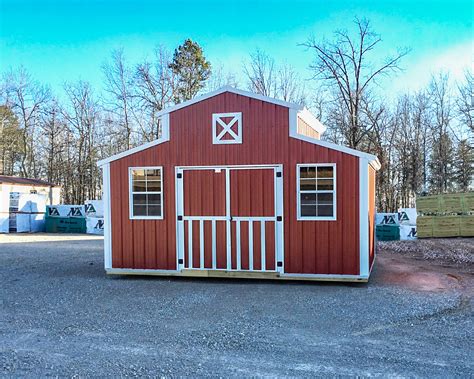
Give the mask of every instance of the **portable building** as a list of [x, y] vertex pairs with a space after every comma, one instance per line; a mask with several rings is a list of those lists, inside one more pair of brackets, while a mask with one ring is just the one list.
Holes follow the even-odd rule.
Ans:
[[375, 175], [380, 166], [375, 156], [319, 139], [325, 128], [309, 111], [299, 105], [263, 96], [226, 86], [220, 89], [161, 111], [161, 136], [156, 140], [100, 161], [104, 180], [104, 244], [106, 273], [113, 274], [252, 277], [257, 278], [367, 281], [374, 261]]

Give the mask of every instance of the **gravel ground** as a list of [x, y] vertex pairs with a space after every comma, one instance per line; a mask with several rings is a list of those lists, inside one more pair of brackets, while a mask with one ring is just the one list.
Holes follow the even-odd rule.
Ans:
[[61, 237], [43, 240], [27, 235], [18, 239], [0, 238], [0, 375], [18, 377], [58, 376], [189, 376], [193, 377], [208, 376], [355, 376], [464, 377], [474, 376], [472, 296], [458, 288], [440, 291], [421, 291], [385, 282], [383, 260], [376, 268], [369, 284], [350, 284], [221, 280], [145, 277], [112, 277], [104, 275], [101, 239], [85, 237]]
[[455, 263], [463, 265], [468, 264], [474, 267], [474, 238], [433, 238], [431, 239], [419, 239], [411, 241], [394, 241], [378, 242], [379, 248], [388, 252], [393, 252], [399, 254], [405, 254], [421, 256], [423, 259]]

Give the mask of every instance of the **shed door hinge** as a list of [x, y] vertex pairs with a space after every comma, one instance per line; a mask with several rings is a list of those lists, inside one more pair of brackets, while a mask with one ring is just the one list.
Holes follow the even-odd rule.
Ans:
[[276, 177], [281, 177], [282, 176], [282, 172], [281, 171], [277, 171], [276, 173]]
[[182, 221], [183, 220], [183, 216], [181, 215], [180, 215], [177, 217], [178, 221]]
[[182, 177], [182, 173], [177, 173], [177, 179], [181, 179]]

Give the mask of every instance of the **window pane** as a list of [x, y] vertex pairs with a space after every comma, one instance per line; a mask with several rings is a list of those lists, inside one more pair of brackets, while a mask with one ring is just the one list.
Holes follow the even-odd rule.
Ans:
[[317, 195], [317, 199], [318, 205], [332, 205], [333, 203], [333, 194], [331, 193], [320, 193]]
[[145, 205], [146, 203], [146, 194], [134, 194], [133, 197], [133, 205]]
[[148, 204], [160, 205], [161, 203], [161, 194], [147, 194]]
[[333, 190], [333, 179], [318, 179], [317, 184], [317, 189], [320, 190]]
[[300, 178], [316, 178], [316, 167], [312, 166], [314, 167], [300, 167]]
[[148, 205], [148, 216], [161, 216], [161, 205]]
[[314, 193], [304, 193], [300, 194], [301, 205], [316, 205], [316, 194]]
[[141, 169], [135, 169], [137, 170], [132, 170], [132, 179], [135, 180], [145, 180], [145, 170]]
[[320, 167], [318, 167], [318, 175], [317, 173], [318, 178], [332, 178], [333, 176], [333, 167], [331, 166], [325, 166], [327, 167], [322, 166]]
[[147, 180], [150, 181], [160, 181], [161, 179], [161, 170], [159, 169], [148, 169], [146, 170]]
[[146, 205], [134, 205], [133, 208], [133, 215], [136, 216], [147, 216]]
[[316, 206], [312, 205], [302, 205], [301, 208], [301, 216], [304, 217], [315, 217], [316, 215], [316, 210], [317, 210]]
[[147, 191], [150, 192], [161, 192], [161, 182], [159, 181], [147, 181]]
[[317, 209], [318, 213], [318, 216], [325, 217], [333, 217], [333, 206], [331, 205], [318, 205]]
[[300, 190], [303, 191], [307, 191], [316, 190], [316, 180], [314, 179], [301, 179], [300, 182]]
[[133, 184], [133, 191], [136, 192], [145, 192], [146, 190], [146, 182], [144, 181], [135, 181], [134, 179]]

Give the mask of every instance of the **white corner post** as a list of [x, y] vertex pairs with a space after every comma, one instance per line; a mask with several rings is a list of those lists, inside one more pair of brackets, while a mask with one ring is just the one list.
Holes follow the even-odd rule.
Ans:
[[183, 217], [184, 213], [183, 185], [183, 172], [182, 168], [176, 167], [175, 170], [176, 203], [176, 219], [177, 223], [176, 232], [176, 246], [177, 266], [177, 270], [180, 271], [184, 269], [184, 235], [185, 231], [184, 226], [184, 221]]
[[284, 230], [283, 197], [283, 165], [279, 165], [274, 168], [274, 176], [275, 210], [275, 231], [276, 253], [276, 269], [280, 274], [284, 274]]
[[359, 160], [359, 209], [360, 241], [360, 246], [359, 250], [360, 260], [360, 276], [364, 278], [369, 278], [369, 174], [368, 176], [369, 163], [367, 159], [360, 157]]
[[111, 231], [112, 227], [111, 222], [111, 210], [110, 177], [110, 163], [107, 163], [102, 166], [103, 178], [103, 191], [104, 213], [104, 266], [106, 271], [112, 268], [112, 238]]
[[297, 123], [297, 118], [298, 118], [297, 114], [297, 110], [292, 108], [290, 108], [288, 109], [289, 115], [289, 136], [294, 138], [298, 138]]

